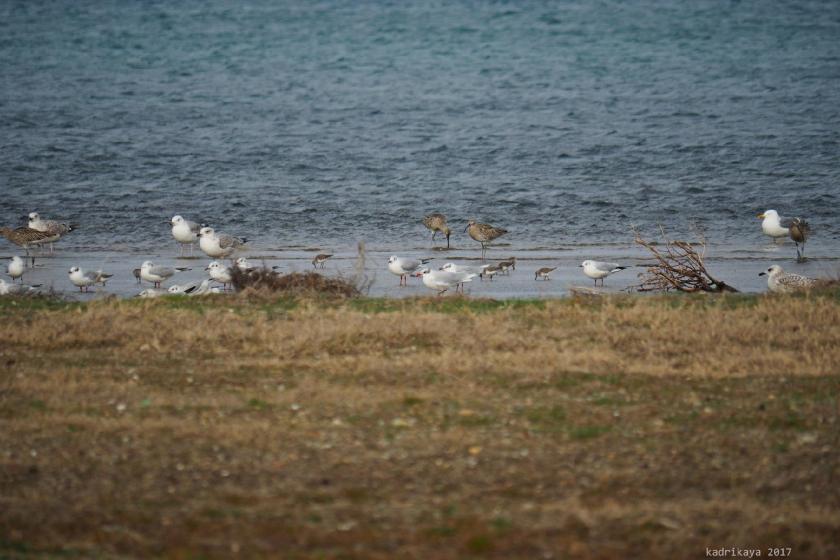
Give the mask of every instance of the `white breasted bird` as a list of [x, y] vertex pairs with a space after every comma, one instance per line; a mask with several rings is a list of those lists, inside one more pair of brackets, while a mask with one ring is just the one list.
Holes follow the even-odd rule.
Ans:
[[592, 260], [586, 260], [579, 266], [583, 268], [584, 274], [595, 281], [596, 287], [598, 280], [601, 280], [601, 285], [604, 286], [604, 279], [610, 275], [627, 268], [616, 263], [601, 262]]

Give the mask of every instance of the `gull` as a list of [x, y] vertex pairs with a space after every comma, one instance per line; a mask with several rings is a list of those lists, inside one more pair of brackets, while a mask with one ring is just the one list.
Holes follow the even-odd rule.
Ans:
[[542, 277], [544, 281], [550, 280], [549, 276], [552, 271], [556, 270], [557, 267], [544, 267], [535, 271], [535, 280]]
[[252, 271], [257, 269], [258, 267], [251, 265], [246, 257], [241, 257], [236, 260], [234, 264], [240, 271], [244, 273], [248, 273]]
[[152, 282], [155, 288], [159, 288], [161, 283], [165, 281], [177, 273], [190, 270], [190, 268], [184, 267], [168, 267], [157, 265], [150, 261], [146, 261], [141, 265], [140, 272], [140, 278], [149, 282]]
[[590, 260], [586, 260], [579, 266], [583, 268], [584, 274], [595, 281], [595, 286], [600, 278], [602, 287], [606, 277], [614, 273], [627, 268], [627, 267], [618, 265], [617, 263], [609, 263]]
[[424, 217], [422, 221], [423, 225], [430, 230], [433, 231], [432, 240], [434, 242], [436, 234], [439, 232], [445, 235], [447, 242], [447, 249], [450, 249], [450, 241], [451, 229], [448, 227], [445, 215], [438, 213], [432, 213]]
[[167, 290], [158, 288], [148, 288], [143, 290], [134, 297], [147, 298], [155, 298], [170, 294]]
[[171, 286], [167, 289], [168, 294], [173, 295], [191, 295], [194, 291], [198, 289], [199, 285], [193, 281], [193, 283], [182, 285], [175, 284]]
[[314, 268], [321, 268], [321, 269], [325, 268], [325, 264], [326, 260], [333, 256], [332, 254], [318, 254], [313, 258], [312, 263]]
[[486, 249], [490, 242], [509, 232], [502, 228], [494, 227], [488, 224], [478, 223], [474, 220], [470, 220], [467, 225], [464, 231], [468, 233], [471, 238], [481, 243], [482, 249], [482, 258], [484, 258], [486, 253]]
[[438, 295], [442, 295], [445, 292], [454, 287], [457, 293], [458, 286], [471, 281], [476, 275], [475, 273], [457, 272], [453, 272], [437, 270], [432, 270], [428, 267], [419, 272], [422, 276], [423, 284], [429, 288], [438, 291]]
[[233, 282], [232, 281], [233, 271], [231, 267], [228, 267], [217, 261], [212, 261], [205, 269], [212, 279], [223, 284], [223, 289], [227, 289], [227, 285]]
[[[463, 273], [472, 274], [480, 276], [490, 265], [486, 264], [475, 267], [454, 264], [450, 262], [443, 265], [439, 270], [454, 273]], [[457, 293], [459, 286], [461, 289], [462, 294], [463, 292], [463, 283], [461, 283], [455, 288]]]
[[87, 292], [89, 287], [95, 284], [100, 283], [104, 286], [107, 280], [114, 275], [110, 274], [104, 274], [101, 270], [95, 271], [85, 271], [79, 267], [75, 266], [69, 269], [68, 273], [70, 281], [82, 291]]
[[407, 285], [407, 276], [414, 274], [419, 273], [422, 266], [429, 262], [432, 259], [414, 259], [402, 258], [395, 256], [390, 256], [388, 263], [388, 269], [391, 273], [400, 277], [400, 286]]
[[[62, 236], [74, 230], [74, 226], [70, 224], [53, 220], [46, 220], [41, 218], [38, 212], [31, 212], [28, 216], [28, 228], [43, 232], [50, 233], [58, 236], [57, 241]], [[53, 243], [51, 240], [50, 245], [50, 252], [53, 252]]]
[[22, 284], [22, 276], [24, 273], [25, 267], [25, 263], [21, 257], [17, 256], [12, 256], [7, 268], [7, 273], [13, 280], [20, 278]]
[[23, 295], [36, 293], [41, 284], [34, 285], [14, 284], [7, 283], [4, 279], [0, 278], [0, 295]]
[[788, 237], [789, 233], [789, 227], [791, 223], [790, 219], [780, 217], [777, 211], [770, 209], [759, 215], [757, 217], [763, 220], [761, 226], [764, 234], [771, 237], [777, 244], [780, 238]]
[[209, 279], [204, 279], [200, 284], [194, 291], [188, 295], [193, 296], [204, 295], [214, 293], [220, 293], [219, 288], [214, 286], [211, 287]]
[[29, 248], [39, 246], [57, 241], [61, 235], [48, 232], [43, 232], [27, 227], [21, 227], [13, 229], [4, 227], [0, 229], [0, 234], [14, 244], [22, 248], [26, 251], [26, 256], [32, 260], [32, 266], [34, 266], [35, 257], [29, 253]]
[[790, 238], [795, 242], [797, 254], [797, 262], [803, 262], [805, 259], [804, 252], [805, 248], [805, 244], [810, 233], [810, 226], [806, 221], [796, 216], [791, 222], [789, 229]]
[[180, 215], [176, 215], [168, 222], [172, 225], [171, 232], [173, 237], [179, 244], [180, 252], [180, 256], [184, 256], [184, 246], [189, 245], [191, 256], [193, 251], [193, 244], [198, 238], [200, 227], [197, 223], [187, 220]]
[[202, 227], [199, 232], [199, 246], [203, 252], [212, 258], [219, 258], [226, 257], [232, 254], [247, 242], [247, 238], [237, 238], [227, 234], [221, 233], [216, 233], [212, 227]]
[[775, 293], [789, 293], [813, 288], [816, 284], [816, 280], [796, 274], [784, 272], [781, 266], [777, 265], [772, 265], [766, 271], [759, 273], [759, 276], [767, 276], [767, 282], [769, 291]]

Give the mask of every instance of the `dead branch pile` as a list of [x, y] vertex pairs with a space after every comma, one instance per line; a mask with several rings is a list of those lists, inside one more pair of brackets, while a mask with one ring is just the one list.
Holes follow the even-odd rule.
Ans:
[[690, 242], [668, 239], [663, 228], [662, 231], [663, 245], [653, 241], [645, 240], [638, 231], [635, 231], [635, 242], [650, 251], [653, 263], [647, 267], [646, 271], [638, 275], [642, 283], [635, 287], [637, 291], [645, 292], [652, 291], [670, 291], [718, 293], [723, 292], [735, 292], [739, 290], [712, 276], [705, 267], [704, 260], [706, 249], [706, 240], [701, 236], [698, 244], [701, 248], [699, 253]]
[[232, 267], [232, 281], [237, 292], [247, 291], [250, 295], [309, 297], [318, 297], [323, 296], [341, 298], [349, 298], [359, 296], [360, 292], [352, 283], [340, 278], [331, 278], [314, 272], [279, 274], [268, 268], [255, 269], [244, 273], [236, 267]]

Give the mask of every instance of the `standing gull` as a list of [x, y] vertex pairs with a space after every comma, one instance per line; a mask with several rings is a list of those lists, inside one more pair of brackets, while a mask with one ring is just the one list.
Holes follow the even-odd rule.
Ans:
[[98, 283], [102, 284], [104, 286], [107, 281], [113, 274], [104, 274], [101, 270], [95, 271], [85, 271], [79, 267], [74, 266], [69, 269], [68, 274], [71, 282], [82, 291], [87, 292], [89, 287]]
[[796, 274], [784, 272], [781, 266], [777, 265], [772, 265], [766, 271], [759, 273], [759, 276], [767, 276], [767, 282], [769, 291], [775, 293], [790, 293], [805, 290], [812, 288], [816, 285], [816, 280]]
[[502, 228], [494, 227], [488, 224], [478, 223], [474, 220], [470, 220], [465, 229], [471, 238], [481, 243], [482, 251], [482, 260], [485, 256], [487, 247], [489, 243], [508, 232], [508, 231]]
[[388, 263], [388, 269], [391, 273], [400, 277], [400, 286], [407, 285], [407, 276], [410, 275], [419, 273], [422, 267], [432, 259], [414, 259], [402, 258], [395, 256], [390, 256]]
[[237, 238], [227, 234], [221, 233], [216, 233], [212, 227], [202, 227], [199, 232], [199, 246], [203, 252], [212, 258], [221, 258], [229, 256], [239, 249], [247, 242], [247, 238]]
[[432, 213], [424, 217], [422, 221], [425, 227], [433, 231], [432, 240], [434, 242], [437, 233], [440, 232], [445, 235], [447, 242], [447, 249], [450, 249], [450, 241], [451, 229], [448, 227], [445, 215], [438, 213]]
[[[35, 230], [53, 234], [58, 236], [58, 240], [62, 236], [74, 230], [74, 226], [70, 224], [53, 220], [46, 220], [40, 217], [39, 213], [35, 212], [31, 212], [28, 216], [28, 227]], [[53, 242], [50, 242], [50, 252], [53, 252]]]
[[803, 262], [805, 259], [804, 250], [805, 252], [805, 244], [810, 233], [810, 227], [808, 223], [797, 216], [791, 222], [789, 229], [790, 238], [795, 242], [797, 254], [797, 262]]
[[789, 236], [789, 227], [791, 223], [790, 219], [780, 217], [777, 211], [770, 209], [757, 216], [762, 221], [761, 225], [763, 233], [773, 239], [776, 244], [781, 239]]
[[180, 256], [184, 256], [184, 246], [189, 245], [191, 256], [193, 252], [193, 244], [198, 238], [200, 227], [197, 223], [187, 220], [180, 215], [176, 215], [168, 222], [172, 225], [171, 232], [174, 238], [179, 244], [180, 252]]
[[604, 284], [604, 279], [608, 276], [614, 273], [627, 268], [627, 267], [618, 265], [617, 263], [609, 263], [590, 260], [586, 260], [580, 265], [583, 269], [584, 274], [595, 281], [595, 286], [597, 286], [597, 282], [600, 278], [602, 287]]
[[550, 280], [549, 276], [552, 271], [556, 270], [557, 267], [544, 267], [535, 271], [535, 280], [542, 277], [544, 281]]
[[140, 274], [141, 279], [151, 282], [155, 288], [159, 288], [160, 284], [176, 274], [176, 273], [190, 270], [190, 268], [184, 267], [168, 267], [157, 265], [150, 261], [146, 261], [141, 265]]
[[212, 279], [223, 284], [223, 289], [227, 290], [227, 285], [232, 283], [233, 271], [231, 267], [228, 267], [217, 261], [212, 261], [205, 269]]
[[21, 279], [21, 285], [23, 281], [22, 278], [25, 268], [25, 263], [21, 257], [17, 256], [12, 256], [7, 268], [7, 274], [11, 277], [13, 281], [19, 278]]
[[433, 270], [426, 268], [421, 271], [423, 284], [429, 288], [437, 291], [439, 296], [440, 295], [452, 288], [458, 289], [458, 286], [471, 281], [476, 276], [474, 273], [458, 272], [459, 273], [439, 270]]
[[[438, 270], [455, 273], [465, 273], [479, 276], [491, 265], [487, 264], [481, 265], [477, 267], [473, 267], [464, 265], [457, 265], [451, 262], [444, 265]], [[463, 282], [458, 284], [455, 290], [457, 294], [459, 287], [463, 294]]]

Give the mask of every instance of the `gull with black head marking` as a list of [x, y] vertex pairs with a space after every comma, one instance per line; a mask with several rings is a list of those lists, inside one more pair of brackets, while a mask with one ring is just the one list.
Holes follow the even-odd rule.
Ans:
[[76, 266], [69, 268], [68, 275], [69, 279], [73, 285], [79, 288], [81, 292], [88, 292], [90, 286], [97, 284], [105, 285], [108, 279], [114, 275], [102, 273], [102, 270], [94, 271], [86, 271]]
[[390, 256], [388, 262], [388, 269], [391, 273], [400, 277], [400, 286], [407, 286], [407, 276], [419, 273], [425, 264], [431, 261], [431, 259], [415, 259], [403, 258], [396, 256]]
[[232, 267], [225, 266], [225, 265], [218, 261], [212, 261], [205, 269], [212, 279], [223, 284], [223, 290], [227, 290], [227, 286], [233, 282], [233, 271]]
[[468, 233], [471, 238], [481, 243], [482, 251], [482, 259], [485, 258], [487, 247], [492, 241], [509, 232], [508, 230], [492, 226], [488, 224], [479, 223], [474, 220], [470, 220], [466, 226], [464, 231]]
[[168, 267], [157, 265], [150, 261], [146, 261], [141, 265], [140, 274], [141, 279], [153, 283], [154, 288], [159, 288], [162, 282], [166, 281], [177, 273], [192, 270], [187, 267]]
[[592, 260], [586, 260], [579, 266], [583, 268], [584, 274], [595, 281], [595, 287], [599, 279], [601, 280], [601, 285], [604, 286], [604, 279], [610, 275], [627, 268], [616, 263], [601, 262]]
[[422, 221], [424, 226], [433, 232], [432, 239], [433, 243], [434, 243], [436, 235], [439, 232], [445, 235], [447, 243], [447, 249], [450, 249], [450, 240], [451, 230], [447, 224], [447, 221], [445, 215], [441, 213], [432, 213], [425, 216]]

